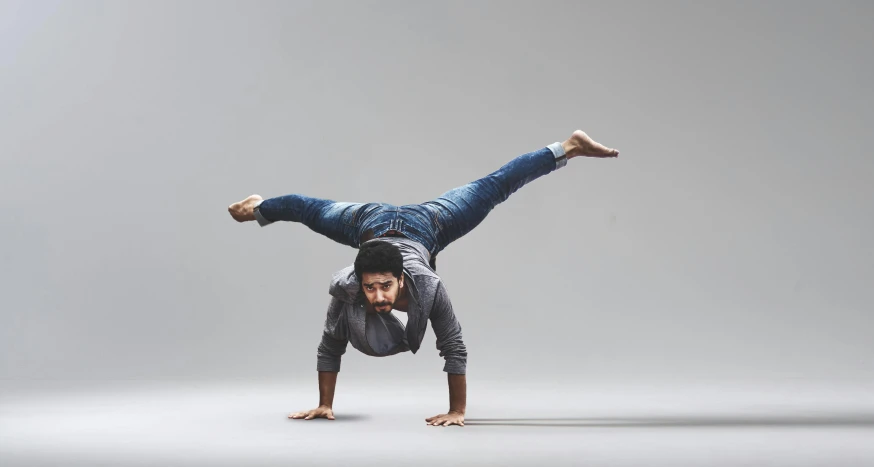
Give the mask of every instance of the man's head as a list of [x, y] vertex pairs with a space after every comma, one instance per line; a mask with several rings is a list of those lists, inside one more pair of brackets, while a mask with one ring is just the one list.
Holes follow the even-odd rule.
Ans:
[[354, 270], [368, 302], [373, 306], [375, 311], [386, 313], [391, 311], [399, 297], [404, 283], [403, 270], [403, 258], [399, 249], [390, 243], [382, 241], [371, 241], [361, 245], [354, 264]]

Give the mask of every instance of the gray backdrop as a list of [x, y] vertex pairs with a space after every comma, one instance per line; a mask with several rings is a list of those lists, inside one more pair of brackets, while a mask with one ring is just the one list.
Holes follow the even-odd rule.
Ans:
[[[82, 2], [0, 1], [0, 217], [3, 301], [0, 313], [0, 376], [4, 379], [74, 379], [289, 378], [315, 384], [315, 352], [327, 306], [330, 274], [352, 262], [356, 252], [296, 224], [236, 224], [226, 212], [227, 205], [255, 192], [265, 197], [294, 193], [356, 202], [418, 203], [490, 172], [518, 155], [564, 139], [577, 127], [622, 153], [618, 160], [573, 159], [567, 167], [527, 185], [439, 256], [438, 271], [449, 289], [469, 351], [468, 380], [540, 384], [629, 379], [776, 378], [871, 378], [874, 260], [874, 167], [868, 146], [874, 117], [871, 2], [343, 2]], [[340, 379], [445, 381], [430, 330], [420, 352], [376, 360], [349, 348]]]

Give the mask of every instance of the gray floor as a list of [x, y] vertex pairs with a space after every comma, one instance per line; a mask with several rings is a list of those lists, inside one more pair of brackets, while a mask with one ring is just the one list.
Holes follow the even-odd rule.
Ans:
[[286, 419], [289, 412], [311, 407], [317, 396], [314, 385], [279, 381], [271, 382], [0, 381], [0, 466], [43, 465], [86, 466], [179, 465], [405, 465], [428, 466], [463, 465], [548, 465], [793, 466], [874, 466], [874, 381], [788, 381], [767, 383], [713, 382], [662, 384], [596, 383], [571, 387], [533, 387], [478, 381], [470, 392], [466, 427], [426, 427], [424, 418], [445, 409], [446, 388], [404, 384], [348, 383], [337, 390], [336, 420], [303, 421]]

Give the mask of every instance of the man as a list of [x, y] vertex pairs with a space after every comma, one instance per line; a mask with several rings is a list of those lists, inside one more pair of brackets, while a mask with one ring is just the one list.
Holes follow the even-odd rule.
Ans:
[[[316, 409], [289, 414], [292, 419], [334, 418], [332, 407], [335, 386], [341, 358], [350, 342], [359, 351], [372, 356], [387, 356], [406, 351], [417, 352], [430, 319], [437, 340], [436, 345], [445, 361], [444, 370], [447, 374], [450, 404], [447, 413], [424, 419], [431, 426], [463, 425], [466, 406], [466, 373], [467, 351], [462, 339], [461, 326], [455, 315], [445, 286], [436, 273], [436, 255], [450, 244], [476, 227], [492, 209], [524, 185], [567, 164], [568, 160], [580, 156], [603, 158], [618, 157], [620, 152], [597, 143], [581, 130], [577, 130], [566, 140], [517, 157], [489, 175], [449, 191], [432, 201], [413, 205], [395, 206], [384, 203], [351, 203], [291, 194], [268, 199], [253, 195], [228, 207], [231, 216], [239, 222], [256, 221], [263, 227], [277, 221], [298, 222], [331, 239], [359, 250], [354, 264], [335, 273], [329, 288], [331, 299], [317, 356], [320, 403]], [[390, 312], [394, 309], [408, 314], [406, 327]]]

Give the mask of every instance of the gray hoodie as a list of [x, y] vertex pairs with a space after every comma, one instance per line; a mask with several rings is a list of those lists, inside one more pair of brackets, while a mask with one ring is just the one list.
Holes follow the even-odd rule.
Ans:
[[328, 310], [322, 338], [317, 351], [317, 371], [339, 371], [341, 358], [345, 351], [348, 343], [366, 355], [382, 357], [408, 351], [417, 353], [430, 319], [436, 338], [436, 346], [445, 361], [444, 372], [455, 374], [466, 374], [467, 351], [462, 339], [461, 326], [454, 314], [447, 290], [437, 274], [429, 266], [430, 255], [424, 246], [410, 239], [399, 237], [382, 237], [368, 241], [386, 241], [398, 247], [403, 255], [405, 282], [409, 295], [408, 321], [406, 326], [390, 313], [367, 313], [365, 306], [366, 298], [354, 271], [354, 265], [344, 268], [334, 274], [329, 289], [332, 298]]

